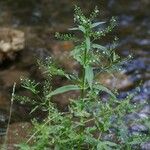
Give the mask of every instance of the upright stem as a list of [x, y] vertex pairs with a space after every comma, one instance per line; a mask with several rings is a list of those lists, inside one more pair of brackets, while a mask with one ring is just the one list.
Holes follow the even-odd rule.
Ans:
[[83, 57], [84, 61], [84, 64], [82, 70], [83, 74], [82, 72], [82, 78], [83, 76], [82, 80], [82, 84], [81, 97], [83, 99], [85, 95], [85, 87], [86, 83], [85, 76], [85, 68], [87, 57], [87, 52], [89, 51], [90, 47], [90, 40], [89, 36], [86, 36], [85, 40], [86, 39], [85, 45], [86, 44], [85, 48], [86, 46], [84, 53], [84, 59]]
[[8, 135], [10, 124], [12, 114], [12, 110], [14, 98], [15, 91], [16, 85], [16, 83], [14, 83], [13, 88], [11, 99], [10, 108], [8, 121], [7, 126], [6, 133], [3, 145], [2, 144], [1, 150], [6, 150], [7, 148], [7, 146], [6, 143], [7, 145]]
[[[82, 86], [81, 97], [83, 100], [85, 93], [85, 67], [83, 65], [82, 72], [83, 72], [82, 75], [83, 79], [82, 77]], [[86, 61], [87, 50], [85, 48], [84, 55], [84, 65]]]

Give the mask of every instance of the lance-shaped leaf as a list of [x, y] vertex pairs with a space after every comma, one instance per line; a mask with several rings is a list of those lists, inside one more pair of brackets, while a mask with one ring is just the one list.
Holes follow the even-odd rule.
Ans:
[[106, 23], [104, 22], [97, 22], [95, 23], [94, 23], [90, 26], [93, 28], [100, 25]]
[[86, 30], [83, 26], [79, 25], [79, 30], [83, 32], [84, 34], [86, 31]]
[[82, 63], [82, 59], [81, 54], [82, 52], [81, 51], [83, 50], [82, 46], [77, 46], [79, 47], [75, 47], [71, 52], [71, 57], [72, 55], [74, 59], [75, 59], [80, 63]]
[[81, 25], [77, 26], [79, 27], [70, 28], [67, 30], [73, 31], [77, 31], [78, 30], [83, 32], [84, 34], [86, 32], [85, 28]]
[[107, 48], [101, 45], [97, 44], [92, 44], [92, 48], [94, 48], [99, 49], [103, 51], [107, 51]]
[[108, 141], [99, 141], [98, 145], [97, 146], [97, 150], [103, 149], [101, 150], [113, 150], [111, 149], [119, 150], [119, 148], [117, 147], [119, 147], [116, 143]]
[[93, 68], [89, 66], [85, 68], [85, 77], [88, 83], [90, 88], [92, 89], [93, 79], [94, 77]]
[[47, 99], [48, 98], [52, 96], [66, 92], [74, 90], [80, 90], [80, 87], [76, 85], [65, 85], [67, 86], [63, 86], [58, 88], [47, 95]]
[[114, 98], [116, 98], [116, 97], [112, 92], [111, 90], [110, 90], [106, 87], [102, 85], [98, 84], [94, 86], [94, 88], [100, 91], [103, 91], [109, 94]]
[[74, 30], [79, 30], [79, 28], [77, 27], [73, 27], [75, 28], [70, 28], [67, 30], [76, 31]]

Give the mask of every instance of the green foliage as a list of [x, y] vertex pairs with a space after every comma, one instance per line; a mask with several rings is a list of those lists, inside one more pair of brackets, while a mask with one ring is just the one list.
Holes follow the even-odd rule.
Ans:
[[29, 79], [25, 78], [21, 78], [22, 87], [24, 87], [26, 89], [30, 90], [32, 93], [37, 94], [38, 94], [39, 91], [36, 89], [39, 83], [34, 82], [36, 81], [32, 81]]
[[75, 90], [80, 90], [80, 88], [76, 85], [68, 85], [58, 88], [55, 90], [51, 92], [47, 95], [48, 98], [54, 95], [60, 94], [68, 91]]
[[[147, 138], [140, 138], [136, 136], [128, 133], [128, 127], [129, 123], [124, 119], [126, 115], [137, 111], [138, 107], [134, 107], [129, 103], [132, 98], [131, 94], [125, 100], [118, 100], [116, 97], [115, 91], [112, 91], [96, 81], [96, 76], [103, 72], [107, 72], [113, 74], [113, 72], [120, 69], [120, 64], [126, 60], [121, 61], [121, 58], [115, 53], [116, 39], [115, 40], [110, 48], [104, 46], [96, 43], [97, 40], [113, 30], [116, 25], [116, 21], [114, 17], [110, 20], [110, 25], [101, 31], [95, 31], [95, 27], [100, 26], [106, 22], [98, 22], [94, 23], [93, 21], [98, 14], [97, 6], [88, 18], [85, 16], [79, 7], [75, 6], [75, 11], [74, 20], [77, 25], [78, 26], [70, 29], [72, 32], [77, 31], [81, 32], [83, 36], [78, 38], [71, 34], [64, 34], [56, 33], [56, 37], [62, 40], [71, 40], [77, 44], [71, 52], [71, 56], [81, 65], [82, 71], [82, 75], [75, 75], [71, 73], [67, 73], [62, 69], [61, 69], [53, 62], [51, 58], [47, 59], [45, 62], [37, 61], [43, 71], [51, 78], [45, 81], [43, 86], [28, 79], [24, 79], [22, 86], [33, 93], [35, 95], [37, 95], [36, 100], [30, 102], [34, 104], [35, 105], [34, 112], [38, 108], [47, 112], [47, 117], [40, 121], [40, 123], [36, 120], [32, 121], [34, 128], [33, 133], [26, 143], [17, 146], [22, 150], [46, 150], [50, 149], [59, 150], [69, 150], [67, 149], [76, 150], [119, 150], [126, 149], [130, 150], [137, 146]], [[73, 90], [80, 91], [80, 95], [75, 99], [70, 99], [67, 112], [63, 112], [59, 110], [52, 100], [53, 96]], [[54, 89], [51, 86], [50, 82], [52, 78], [59, 75], [65, 77], [73, 83]], [[105, 100], [99, 95], [102, 91], [108, 94], [108, 96]], [[30, 101], [26, 97], [22, 97], [22, 102], [28, 102]], [[42, 87], [39, 94], [38, 86]]]

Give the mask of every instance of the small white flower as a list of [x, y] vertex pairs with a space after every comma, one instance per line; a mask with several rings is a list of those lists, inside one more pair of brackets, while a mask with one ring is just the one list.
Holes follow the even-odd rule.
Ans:
[[96, 13], [98, 13], [100, 11], [96, 9], [95, 12]]

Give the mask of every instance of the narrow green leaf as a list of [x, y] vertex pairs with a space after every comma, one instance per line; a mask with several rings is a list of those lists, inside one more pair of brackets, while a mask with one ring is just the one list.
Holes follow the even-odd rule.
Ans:
[[51, 97], [51, 96], [59, 94], [73, 90], [80, 90], [80, 87], [76, 85], [65, 85], [67, 86], [63, 86], [58, 88], [47, 95], [47, 98]]
[[90, 38], [88, 37], [86, 37], [86, 46], [88, 52], [90, 49]]
[[88, 83], [90, 88], [92, 89], [93, 79], [94, 77], [93, 68], [89, 66], [85, 68], [85, 77]]
[[114, 98], [116, 98], [116, 97], [112, 92], [111, 90], [110, 90], [106, 87], [102, 85], [98, 84], [93, 87], [98, 90], [103, 91], [109, 94]]
[[111, 146], [112, 147], [117, 147], [117, 144], [113, 142], [109, 141], [107, 141], [103, 142], [107, 145]]
[[82, 48], [81, 47], [79, 48], [73, 48], [75, 49], [71, 51], [71, 57], [72, 55], [74, 59], [76, 59], [80, 64], [82, 61], [82, 57], [81, 59], [80, 55]]
[[79, 30], [79, 28], [77, 27], [73, 27], [75, 28], [69, 28], [68, 30], [72, 31]]
[[94, 48], [99, 49], [103, 51], [107, 51], [107, 48], [98, 44], [92, 44], [92, 48]]
[[83, 32], [84, 34], [86, 31], [86, 30], [83, 26], [79, 25], [79, 27], [70, 28], [67, 30], [74, 31], [79, 30]]
[[106, 23], [104, 22], [95, 22], [97, 23], [93, 23], [91, 27], [93, 28], [100, 25]]
[[86, 31], [86, 30], [83, 26], [79, 25], [79, 30], [83, 32], [84, 34]]
[[34, 106], [36, 107], [32, 109], [30, 113], [31, 114], [40, 106], [36, 105], [38, 106]]

